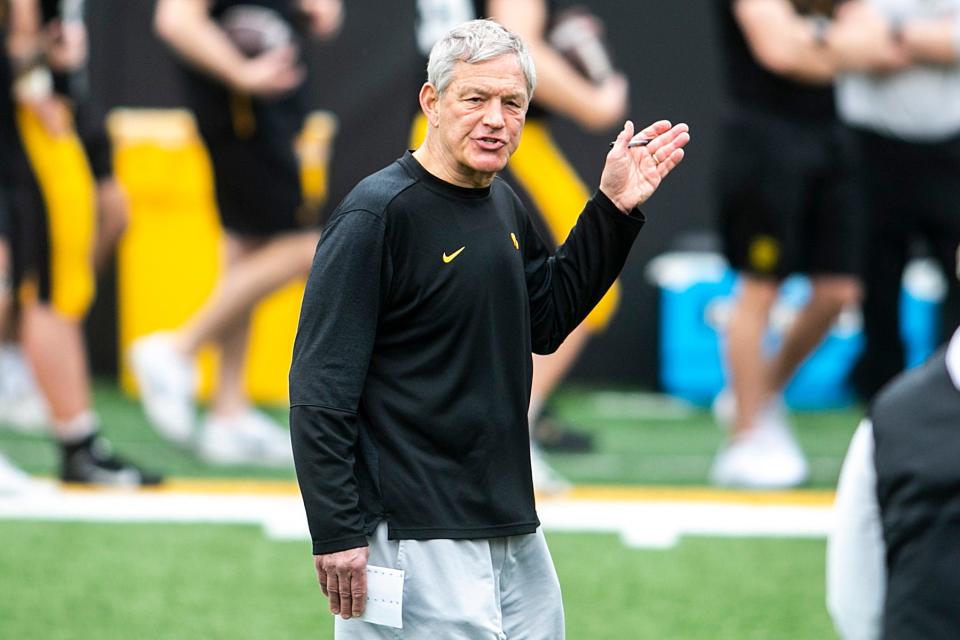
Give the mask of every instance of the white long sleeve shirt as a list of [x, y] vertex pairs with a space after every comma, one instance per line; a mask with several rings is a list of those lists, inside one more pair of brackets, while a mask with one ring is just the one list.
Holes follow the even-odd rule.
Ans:
[[[876, 488], [876, 470], [874, 464], [874, 438], [871, 420], [864, 419], [854, 434], [841, 471], [834, 508], [834, 522], [827, 544], [827, 607], [839, 634], [845, 640], [873, 640], [880, 637], [886, 584], [885, 547]], [[960, 390], [960, 329], [951, 338], [946, 357], [947, 370], [954, 385]]]

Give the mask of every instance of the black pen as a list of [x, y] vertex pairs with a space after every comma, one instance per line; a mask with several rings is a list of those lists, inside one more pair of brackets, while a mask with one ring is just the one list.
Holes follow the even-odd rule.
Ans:
[[[653, 139], [639, 139], [637, 140], [632, 140], [627, 144], [628, 148], [631, 148], [647, 146]], [[609, 142], [609, 147], [613, 147], [616, 141]]]

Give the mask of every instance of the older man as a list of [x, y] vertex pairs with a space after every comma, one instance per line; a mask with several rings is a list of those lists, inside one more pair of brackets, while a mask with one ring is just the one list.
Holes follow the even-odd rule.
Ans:
[[[650, 144], [628, 148], [635, 131], [628, 121], [607, 158], [600, 185], [565, 244], [551, 258], [514, 193], [497, 176], [517, 147], [535, 82], [533, 63], [521, 40], [492, 21], [471, 21], [453, 29], [433, 47], [419, 101], [429, 124], [424, 145], [361, 182], [335, 211], [320, 242], [306, 290], [291, 372], [291, 424], [296, 466], [310, 526], [316, 572], [342, 638], [563, 638], [563, 614], [559, 586], [536, 515], [530, 467], [527, 416], [533, 353], [553, 352], [614, 281], [645, 218], [637, 209], [682, 159], [688, 127], [660, 121], [639, 132]], [[368, 563], [405, 570], [402, 635], [351, 618], [363, 613], [366, 595], [365, 569]]]

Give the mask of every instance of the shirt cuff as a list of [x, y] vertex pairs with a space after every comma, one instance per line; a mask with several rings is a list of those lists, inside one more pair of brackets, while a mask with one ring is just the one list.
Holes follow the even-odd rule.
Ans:
[[645, 216], [637, 206], [630, 211], [625, 213], [618, 208], [608, 196], [599, 189], [597, 189], [592, 198], [599, 208], [604, 211], [613, 215], [635, 221], [642, 226], [646, 220]]
[[323, 555], [351, 549], [369, 546], [369, 542], [366, 536], [361, 535], [330, 540], [318, 541], [313, 541], [312, 546], [314, 555]]

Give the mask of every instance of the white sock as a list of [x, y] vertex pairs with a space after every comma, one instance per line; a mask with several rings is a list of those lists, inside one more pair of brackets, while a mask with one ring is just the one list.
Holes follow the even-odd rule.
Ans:
[[79, 443], [97, 431], [98, 417], [90, 410], [85, 410], [71, 418], [63, 421], [54, 421], [54, 430], [59, 440], [63, 443], [67, 445]]

